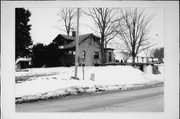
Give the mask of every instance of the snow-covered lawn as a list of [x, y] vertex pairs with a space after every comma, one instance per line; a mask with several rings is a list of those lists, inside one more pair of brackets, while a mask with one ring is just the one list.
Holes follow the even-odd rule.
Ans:
[[[15, 91], [16, 103], [18, 103], [35, 100], [53, 98], [59, 96], [60, 96], [83, 93], [92, 92], [111, 90], [120, 90], [118, 89], [124, 90], [128, 88], [131, 88], [143, 85], [160, 83], [164, 81], [163, 68], [163, 64], [159, 69], [161, 73], [162, 74], [155, 75], [148, 73], [144, 73], [137, 69], [130, 66], [115, 66], [93, 67], [85, 67], [84, 69], [85, 73], [85, 77], [84, 81], [83, 78], [82, 67], [78, 67], [78, 76], [79, 80], [75, 80], [70, 78], [75, 75], [74, 74], [74, 67], [67, 67], [47, 68], [37, 68], [27, 69], [27, 71], [23, 72], [16, 72], [16, 78]], [[90, 80], [92, 79], [92, 75], [94, 75], [94, 80]]]

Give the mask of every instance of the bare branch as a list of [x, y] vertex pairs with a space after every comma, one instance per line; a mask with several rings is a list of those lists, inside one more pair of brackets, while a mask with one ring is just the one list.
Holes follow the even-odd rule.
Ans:
[[117, 26], [117, 23], [115, 22], [118, 22], [117, 18], [115, 17], [117, 14], [117, 9], [103, 8], [92, 8], [88, 10], [89, 11], [84, 13], [86, 14], [92, 18], [93, 19], [98, 30], [98, 32], [97, 32], [101, 38], [100, 41], [100, 46], [101, 50], [103, 53], [102, 53], [103, 56], [102, 60], [106, 59], [105, 58], [104, 56], [104, 49], [105, 49], [108, 42], [114, 38], [117, 34], [116, 30]]
[[77, 16], [77, 14], [73, 8], [62, 8], [58, 14], [57, 15], [61, 18], [59, 20], [65, 23], [64, 24], [64, 25], [67, 35], [70, 35], [70, 30], [71, 30], [73, 26], [72, 27], [73, 23], [73, 19]]
[[90, 29], [94, 31], [94, 34], [95, 32], [98, 36], [99, 31], [96, 30], [92, 27], [86, 24], [81, 24], [79, 25], [83, 25], [90, 28]]
[[[121, 39], [124, 43], [125, 49], [134, 57], [136, 57], [138, 53], [153, 46], [153, 45], [150, 44], [148, 35], [150, 30], [150, 28], [149, 24], [152, 19], [152, 16], [148, 17], [147, 18], [147, 14], [144, 14], [144, 9], [140, 9], [136, 8], [134, 9], [128, 8], [130, 9], [120, 9], [120, 17], [123, 19], [119, 20], [119, 24], [118, 31], [117, 31]], [[134, 61], [133, 62], [134, 64]]]
[[[61, 30], [61, 26], [55, 26], [56, 29], [57, 27], [57, 29], [66, 33], [66, 30], [62, 29]], [[63, 26], [64, 28], [64, 25]]]

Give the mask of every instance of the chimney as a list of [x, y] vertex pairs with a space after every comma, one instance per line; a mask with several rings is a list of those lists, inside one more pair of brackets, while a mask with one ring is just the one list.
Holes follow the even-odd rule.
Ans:
[[73, 30], [72, 32], [72, 36], [75, 37], [76, 35], [76, 31]]

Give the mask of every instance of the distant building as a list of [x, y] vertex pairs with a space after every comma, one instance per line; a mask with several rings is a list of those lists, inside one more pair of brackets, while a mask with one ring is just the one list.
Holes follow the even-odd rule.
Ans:
[[105, 49], [106, 53], [106, 63], [110, 63], [115, 62], [115, 60], [114, 49], [110, 48], [107, 48]]
[[31, 59], [29, 58], [18, 58], [16, 61], [16, 69], [21, 69], [30, 68], [31, 64]]
[[[159, 63], [158, 60], [158, 58], [148, 57], [136, 56], [135, 59], [135, 63]], [[127, 62], [130, 63], [132, 62], [132, 57], [130, 57]]]
[[[101, 59], [102, 59], [101, 54], [100, 48], [98, 42], [100, 41], [99, 37], [95, 36], [95, 35], [91, 33], [89, 34], [79, 35], [79, 65], [84, 64], [87, 66], [101, 65], [102, 64]], [[62, 35], [64, 34], [60, 34], [51, 42], [58, 45], [60, 47], [58, 48], [62, 50], [65, 52], [66, 56], [62, 59], [60, 60], [65, 60], [70, 65], [74, 65], [75, 55], [75, 48], [76, 46], [75, 37], [76, 39], [75, 34], [77, 33], [73, 32], [72, 31], [72, 36]], [[104, 50], [106, 51], [106, 53], [107, 63], [115, 61], [114, 60], [114, 56], [113, 49], [109, 48], [108, 48]]]
[[127, 52], [121, 51], [116, 51], [115, 56], [117, 61], [118, 60], [120, 62], [127, 62], [130, 56], [131, 55]]

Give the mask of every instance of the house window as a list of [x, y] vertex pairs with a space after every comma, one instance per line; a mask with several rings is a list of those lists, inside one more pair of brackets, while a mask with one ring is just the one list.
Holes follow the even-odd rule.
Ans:
[[70, 55], [74, 55], [74, 51], [68, 51], [69, 56]]
[[95, 51], [94, 54], [94, 59], [99, 59], [99, 52]]
[[110, 51], [109, 54], [109, 62], [112, 62], [112, 55]]
[[77, 54], [75, 53], [77, 52], [73, 51], [73, 55]]
[[58, 47], [60, 48], [58, 49], [63, 49], [65, 47], [62, 45]]
[[83, 59], [87, 58], [86, 57], [86, 52], [84, 50], [82, 53]]
[[68, 54], [71, 54], [73, 52], [69, 51], [68, 50]]
[[92, 45], [93, 39], [91, 37], [89, 40], [89, 45]]

